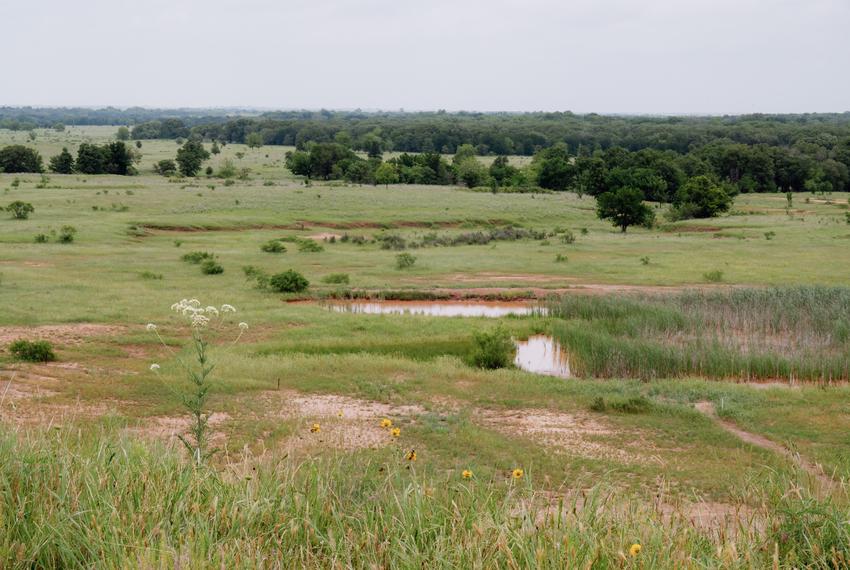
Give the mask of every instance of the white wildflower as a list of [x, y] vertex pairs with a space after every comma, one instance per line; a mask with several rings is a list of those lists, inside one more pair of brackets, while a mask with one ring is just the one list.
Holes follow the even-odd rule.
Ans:
[[207, 314], [218, 317], [217, 316], [219, 315], [219, 311], [216, 307], [212, 306], [207, 306], [204, 310]]
[[146, 330], [149, 332], [153, 332], [157, 330], [157, 325], [153, 323], [148, 323], [146, 326]]
[[160, 365], [156, 363], [154, 363], [150, 365], [150, 370], [154, 372], [158, 372], [160, 369]]
[[226, 313], [231, 312], [235, 313], [236, 311], [235, 307], [229, 304], [223, 304], [221, 307], [221, 313]]
[[181, 304], [179, 303], [173, 303], [170, 308], [172, 311], [179, 312], [182, 308]]
[[197, 308], [199, 308], [201, 304], [199, 300], [194, 298], [187, 301], [187, 305]]
[[202, 328], [206, 327], [209, 323], [210, 319], [200, 314], [196, 314], [192, 316], [191, 323], [192, 327], [197, 328]]
[[240, 322], [238, 325], [239, 328], [243, 331], [247, 330], [249, 327], [247, 323], [245, 322]]

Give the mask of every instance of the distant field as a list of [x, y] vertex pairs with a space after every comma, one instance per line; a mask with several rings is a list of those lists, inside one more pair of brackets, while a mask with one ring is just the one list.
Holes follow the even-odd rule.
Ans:
[[[275, 544], [306, 566], [385, 564], [384, 548], [409, 549], [409, 559], [425, 564], [433, 553], [471, 551], [454, 564], [508, 565], [505, 551], [533, 566], [536, 551], [553, 561], [564, 561], [551, 544], [579, 544], [613, 565], [634, 541], [646, 544], [646, 568], [688, 551], [705, 566], [748, 567], [745, 552], [768, 565], [783, 532], [794, 532], [794, 517], [811, 504], [827, 527], [847, 504], [847, 488], [840, 483], [824, 501], [823, 477], [849, 478], [848, 441], [850, 394], [847, 385], [789, 386], [782, 376], [765, 386], [708, 380], [680, 358], [661, 375], [640, 359], [613, 363], [581, 344], [586, 379], [556, 379], [513, 369], [485, 372], [466, 363], [473, 333], [495, 328], [493, 319], [347, 314], [254, 288], [241, 271], [250, 264], [271, 274], [294, 268], [312, 282], [302, 301], [358, 292], [544, 298], [550, 294], [592, 293], [605, 296], [597, 307], [566, 303], [563, 315], [500, 319], [515, 339], [538, 333], [604, 335], [610, 346], [649, 344], [699, 346], [704, 321], [738, 340], [754, 333], [745, 326], [724, 328], [704, 309], [684, 309], [690, 321], [669, 325], [670, 305], [618, 306], [623, 295], [770, 286], [846, 286], [850, 281], [848, 194], [795, 194], [787, 211], [785, 194], [741, 194], [727, 217], [665, 225], [622, 233], [595, 217], [595, 199], [569, 193], [492, 195], [451, 187], [306, 184], [283, 168], [286, 147], [227, 145], [208, 165], [230, 159], [250, 173], [230, 185], [215, 177], [170, 180], [153, 173], [153, 163], [176, 154], [174, 141], [143, 141], [138, 177], [0, 174], [0, 207], [21, 199], [36, 209], [27, 221], [0, 215], [0, 349], [18, 338], [47, 338], [56, 345], [58, 362], [25, 365], [0, 352], [0, 421], [34, 437], [28, 444], [9, 430], [0, 442], [0, 565], [23, 544], [63, 535], [62, 546], [25, 555], [34, 564], [82, 550], [68, 501], [46, 502], [26, 525], [1, 515], [20, 505], [4, 493], [3, 481], [25, 479], [26, 466], [60, 456], [50, 467], [81, 481], [78, 498], [110, 475], [104, 455], [115, 445], [129, 451], [114, 464], [128, 481], [149, 470], [153, 486], [166, 496], [180, 485], [181, 450], [171, 435], [184, 428], [180, 401], [168, 387], [186, 387], [177, 362], [144, 328], [156, 322], [167, 342], [182, 350], [188, 330], [168, 309], [182, 297], [238, 307], [232, 321], [250, 324], [237, 346], [212, 352], [217, 365], [210, 404], [216, 441], [227, 449], [212, 462], [222, 474], [222, 505], [244, 517], [245, 535], [216, 520], [203, 528], [204, 556], [231, 563], [251, 532], [269, 541], [243, 547], [254, 556]], [[154, 532], [157, 505], [110, 489], [83, 500], [96, 518], [115, 516], [110, 504], [147, 512], [142, 525], [112, 521], [121, 532], [86, 535], [85, 545], [120, 561], [124, 545], [157, 544], [167, 561], [187, 540], [175, 529]], [[553, 521], [539, 547], [524, 532], [541, 508], [558, 509], [590, 488], [625, 508], [570, 534]], [[31, 143], [45, 159], [85, 141], [104, 142], [115, 127], [70, 127], [63, 133], [39, 129], [32, 143], [23, 132], [0, 131], [0, 144]], [[819, 315], [812, 335], [792, 343], [801, 362], [816, 362], [824, 345], [839, 371], [847, 341], [837, 315]], [[501, 228], [512, 224], [545, 236], [475, 245], [419, 246], [428, 240]], [[213, 495], [205, 483], [172, 499], [178, 518], [197, 529]], [[433, 507], [434, 534], [411, 546], [397, 528], [380, 548], [371, 543], [391, 515], [402, 530]], [[784, 323], [771, 328], [771, 315], [750, 304], [744, 306], [773, 332], [760, 346], [790, 352], [782, 342], [805, 328]], [[352, 532], [368, 536], [361, 560], [339, 558], [358, 541], [346, 534], [345, 519], [372, 507], [370, 518]], [[207, 276], [180, 258], [193, 250], [214, 253], [225, 272]], [[301, 252], [296, 241], [284, 241], [286, 253], [264, 253], [260, 246], [276, 238], [311, 238], [323, 246], [322, 252]], [[380, 237], [402, 238], [417, 262], [407, 270], [396, 269], [397, 249], [382, 249]], [[730, 425], [801, 454], [804, 462], [731, 432]], [[78, 230], [73, 244], [34, 242], [67, 224]], [[276, 511], [262, 497], [282, 493], [278, 478], [286, 478], [286, 496], [302, 497]], [[40, 472], [22, 494], [44, 497], [53, 475]], [[839, 552], [847, 553], [847, 526], [830, 525]], [[403, 430], [394, 441], [376, 425], [388, 416]], [[798, 546], [795, 561], [827, 560], [808, 546]], [[335, 516], [301, 510], [300, 501], [319, 501]], [[464, 492], [460, 472], [472, 469], [478, 487]], [[291, 534], [284, 538], [267, 530], [276, 516]], [[707, 523], [692, 524], [694, 508], [710, 510]], [[348, 285], [322, 283], [323, 277], [347, 273]], [[414, 470], [402, 457], [412, 449], [418, 452]], [[512, 470], [522, 467], [525, 479], [510, 484]], [[682, 525], [668, 525], [670, 513], [681, 511]], [[790, 485], [800, 486], [799, 496], [782, 495]], [[452, 527], [459, 543], [442, 544]], [[140, 440], [162, 453], [149, 454], [137, 445]], [[808, 524], [808, 538], [815, 540], [819, 526]], [[149, 370], [157, 362], [165, 384]], [[703, 368], [729, 373], [713, 361]]]

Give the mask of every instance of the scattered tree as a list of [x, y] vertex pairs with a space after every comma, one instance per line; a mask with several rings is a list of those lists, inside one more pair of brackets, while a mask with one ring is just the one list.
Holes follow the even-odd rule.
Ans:
[[639, 189], [625, 187], [614, 191], [604, 193], [597, 197], [597, 214], [600, 219], [608, 219], [625, 233], [629, 226], [638, 225], [650, 225], [654, 220], [654, 213], [650, 207], [643, 202], [643, 194]]
[[179, 165], [180, 172], [185, 176], [190, 177], [197, 175], [204, 161], [210, 158], [210, 154], [203, 146], [202, 142], [196, 139], [190, 139], [178, 150], [176, 160]]
[[74, 170], [74, 159], [73, 157], [66, 147], [63, 147], [62, 152], [58, 155], [51, 158], [49, 162], [49, 167], [52, 172], [60, 174], [71, 174]]

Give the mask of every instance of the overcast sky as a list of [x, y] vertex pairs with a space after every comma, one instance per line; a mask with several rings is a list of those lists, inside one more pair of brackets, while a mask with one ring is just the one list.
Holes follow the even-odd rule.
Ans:
[[850, 0], [185, 0], [0, 0], [0, 54], [0, 104], [175, 107], [244, 106], [287, 109], [296, 108], [521, 111], [546, 110], [610, 113], [720, 113], [850, 111]]

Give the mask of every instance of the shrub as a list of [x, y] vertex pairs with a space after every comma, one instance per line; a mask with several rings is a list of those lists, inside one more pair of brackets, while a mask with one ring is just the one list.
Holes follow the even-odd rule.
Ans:
[[56, 357], [50, 342], [42, 340], [36, 341], [31, 341], [20, 339], [11, 343], [9, 347], [9, 351], [16, 359], [31, 362], [46, 362], [56, 360]]
[[326, 276], [322, 278], [322, 282], [328, 284], [349, 284], [350, 281], [348, 273], [334, 273]]
[[298, 250], [301, 252], [310, 253], [323, 252], [324, 250], [323, 246], [314, 240], [310, 239], [302, 239], [298, 241]]
[[297, 293], [306, 290], [309, 286], [309, 281], [303, 275], [291, 269], [284, 272], [272, 276], [269, 281], [269, 285], [275, 292], [290, 293]]
[[644, 256], [640, 258], [640, 260], [642, 265], [646, 266], [650, 264], [650, 260], [649, 256]]
[[381, 249], [390, 250], [403, 250], [407, 248], [406, 240], [401, 236], [394, 234], [377, 235], [376, 238], [381, 244]]
[[60, 243], [71, 243], [74, 241], [77, 231], [75, 227], [68, 225], [66, 225], [61, 227], [57, 238]]
[[416, 261], [416, 257], [409, 253], [406, 252], [396, 255], [396, 269], [402, 270], [410, 268], [414, 265]]
[[713, 270], [703, 274], [703, 277], [706, 281], [715, 283], [723, 281], [723, 272], [719, 270]]
[[32, 204], [20, 201], [14, 201], [5, 209], [10, 212], [11, 212], [14, 219], [19, 219], [23, 220], [28, 219], [29, 215], [35, 210]]
[[211, 275], [224, 273], [224, 269], [218, 262], [213, 259], [207, 259], [201, 263], [201, 270], [203, 274]]
[[268, 253], [283, 253], [287, 251], [285, 246], [281, 242], [277, 240], [270, 240], [261, 246], [261, 251]]
[[165, 159], [157, 162], [154, 166], [154, 171], [164, 176], [171, 176], [177, 173], [177, 165], [175, 161], [170, 159]]
[[567, 230], [561, 237], [561, 241], [566, 244], [572, 244], [575, 242], [576, 238], [573, 232], [569, 230]]
[[773, 239], [776, 235], [777, 234], [773, 231], [769, 231], [764, 233], [765, 239], [769, 241]]
[[34, 242], [37, 243], [46, 243], [49, 241], [49, 237], [47, 234], [42, 233], [38, 234], [34, 237]]
[[590, 405], [590, 410], [596, 412], [604, 412], [609, 411], [632, 414], [640, 414], [650, 412], [652, 407], [652, 402], [642, 395], [625, 398], [618, 397], [606, 402], [605, 398], [601, 396], [596, 397]]
[[140, 278], [147, 280], [162, 280], [163, 276], [162, 274], [159, 274], [148, 271], [144, 271], [140, 273]]
[[557, 254], [555, 260], [556, 263], [564, 263], [568, 261], [568, 257], [562, 254]]
[[845, 212], [845, 219], [847, 224], [850, 224], [850, 212]]
[[474, 334], [474, 347], [470, 356], [471, 362], [477, 367], [485, 369], [495, 369], [504, 368], [510, 365], [515, 351], [515, 346], [508, 332], [500, 326], [489, 332], [479, 332]]
[[183, 255], [181, 258], [182, 261], [193, 264], [199, 264], [204, 261], [214, 259], [214, 255], [208, 252], [197, 251], [193, 251]]

